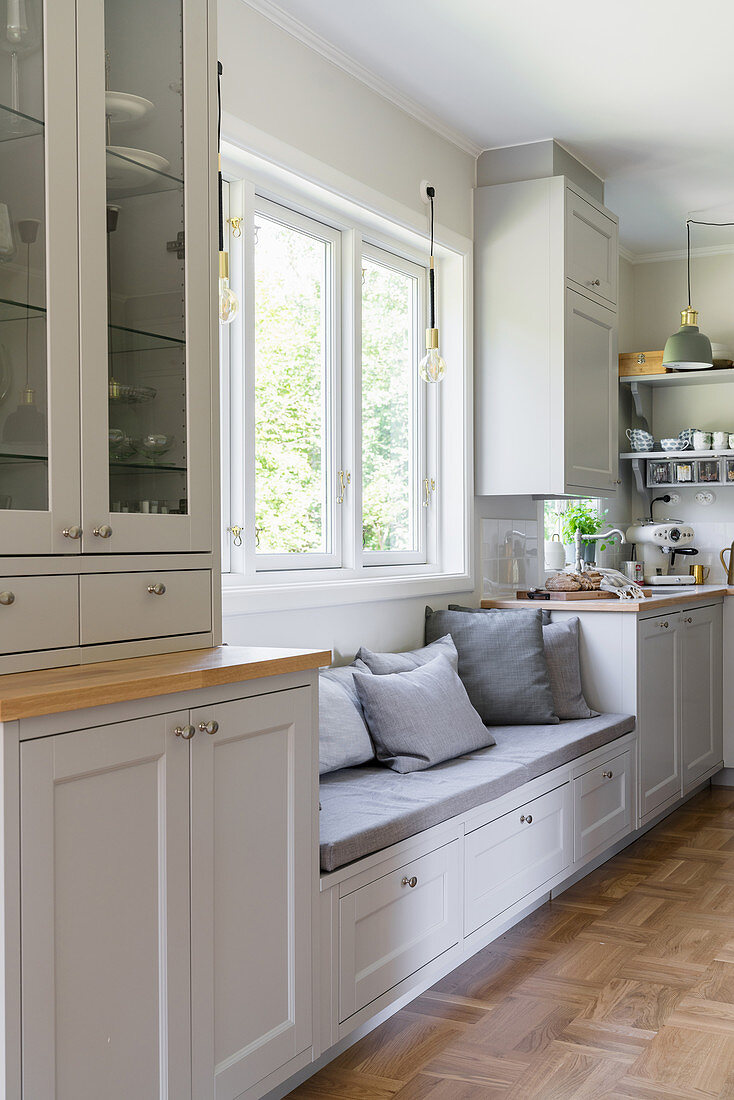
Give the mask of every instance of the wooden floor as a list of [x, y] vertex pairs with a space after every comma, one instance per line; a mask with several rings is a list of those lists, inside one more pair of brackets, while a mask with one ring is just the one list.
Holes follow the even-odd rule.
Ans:
[[298, 1100], [425, 1100], [457, 1100], [551, 1098], [734, 1098], [734, 789], [712, 788], [694, 799], [627, 849], [479, 953], [290, 1094]]

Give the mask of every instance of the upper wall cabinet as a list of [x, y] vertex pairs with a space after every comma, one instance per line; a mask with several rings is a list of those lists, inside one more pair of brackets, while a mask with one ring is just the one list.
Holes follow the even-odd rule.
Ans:
[[210, 122], [213, 69], [207, 0], [0, 0], [0, 551], [2, 555], [151, 553], [212, 550], [212, 513], [213, 211], [210, 178], [215, 165]]
[[475, 191], [475, 321], [476, 491], [478, 495], [613, 496], [619, 484], [617, 466], [617, 218], [560, 176], [480, 188]]

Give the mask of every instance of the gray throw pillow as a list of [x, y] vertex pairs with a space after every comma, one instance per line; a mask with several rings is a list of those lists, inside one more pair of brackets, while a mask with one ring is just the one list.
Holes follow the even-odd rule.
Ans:
[[591, 709], [584, 698], [581, 681], [579, 649], [579, 617], [572, 617], [566, 620], [554, 622], [543, 627], [543, 637], [556, 715], [562, 720], [577, 719], [584, 719], [597, 716], [598, 712]]
[[374, 750], [364, 718], [361, 705], [354, 684], [352, 667], [322, 670], [319, 675], [319, 773], [322, 774], [365, 763], [374, 760]]
[[421, 666], [442, 653], [446, 656], [454, 669], [458, 671], [458, 654], [450, 633], [426, 646], [416, 650], [397, 653], [376, 653], [364, 647], [360, 648], [355, 661], [355, 667], [368, 668], [373, 674], [380, 675], [409, 671]]
[[470, 614], [454, 611], [435, 611], [426, 607], [426, 642], [450, 632], [457, 648], [459, 659], [458, 672], [473, 705], [487, 725], [549, 724], [559, 722], [555, 712], [548, 668], [544, 649], [540, 610], [507, 611], [502, 614]]
[[378, 760], [400, 773], [423, 770], [443, 761], [495, 744], [495, 740], [482, 722], [456, 672], [445, 655], [441, 654], [427, 663], [407, 672], [375, 676], [355, 671], [354, 681], [375, 746]]
[[[505, 613], [507, 609], [493, 608], [475, 608], [452, 604], [448, 604], [448, 610], [468, 613], [499, 614]], [[551, 624], [551, 615], [550, 611], [541, 608], [542, 622], [543, 626]]]

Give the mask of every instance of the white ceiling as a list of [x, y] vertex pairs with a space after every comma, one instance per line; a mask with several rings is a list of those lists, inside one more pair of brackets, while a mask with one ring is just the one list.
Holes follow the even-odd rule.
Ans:
[[[579, 0], [277, 0], [279, 8], [481, 149], [556, 138], [607, 181], [606, 202], [620, 217], [621, 243], [635, 253], [654, 253], [685, 246], [685, 217], [693, 213], [734, 220], [734, 3], [730, 0], [614, 0], [606, 3]], [[698, 228], [694, 228], [693, 247], [724, 244], [727, 231]], [[275, 8], [267, 0], [254, 6]]]

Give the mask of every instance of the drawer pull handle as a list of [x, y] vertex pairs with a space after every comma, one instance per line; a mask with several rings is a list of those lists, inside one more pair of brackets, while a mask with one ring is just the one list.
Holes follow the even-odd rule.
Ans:
[[520, 818], [520, 822], [523, 823], [532, 824], [533, 818], [531, 814], [526, 815], [522, 814]]
[[603, 778], [608, 779], [614, 778], [613, 777], [613, 773], [610, 769], [609, 771], [604, 771], [602, 774]]
[[401, 886], [409, 886], [411, 889], [416, 887], [418, 881], [417, 877], [413, 876], [409, 878], [406, 876], [401, 879]]
[[183, 726], [179, 726], [174, 729], [175, 735], [185, 740], [189, 740], [194, 737], [196, 730], [193, 725], [188, 724]]
[[155, 583], [147, 586], [148, 593], [153, 594], [158, 596], [165, 594], [166, 590], [166, 585], [160, 582]]
[[0, 594], [0, 605], [7, 606], [12, 605], [15, 601], [15, 594], [11, 591], [2, 591]]
[[62, 535], [67, 538], [74, 540], [78, 540], [82, 537], [83, 531], [81, 527], [77, 525], [74, 525], [62, 530]]
[[219, 728], [219, 724], [215, 719], [207, 722], [201, 722], [199, 725], [199, 730], [208, 734], [213, 735], [217, 733]]
[[103, 524], [93, 529], [93, 535], [105, 539], [109, 539], [113, 533], [112, 527], [108, 524]]

